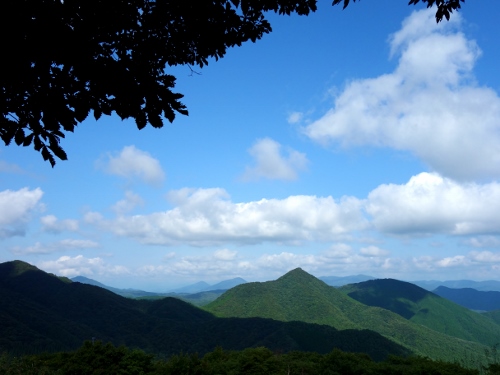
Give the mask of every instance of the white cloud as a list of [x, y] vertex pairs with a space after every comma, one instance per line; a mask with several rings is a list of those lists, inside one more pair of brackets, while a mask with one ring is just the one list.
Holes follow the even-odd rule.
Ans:
[[427, 234], [436, 233], [457, 235], [476, 234], [500, 233], [500, 184], [495, 182], [481, 185], [473, 183], [458, 183], [450, 179], [429, 173], [422, 173], [411, 178], [408, 183], [402, 185], [388, 184], [379, 186], [369, 194], [366, 205], [366, 212], [372, 216], [372, 223], [378, 231], [400, 234]]
[[495, 236], [478, 236], [480, 237], [475, 237], [468, 239], [462, 242], [466, 245], [477, 248], [496, 248], [500, 247], [500, 238]]
[[85, 219], [88, 223], [92, 223], [119, 236], [134, 238], [143, 243], [169, 245], [180, 243], [202, 246], [233, 242], [242, 244], [249, 243], [257, 244], [267, 241], [292, 244], [304, 241], [330, 241], [355, 230], [363, 229], [366, 223], [361, 210], [363, 201], [348, 196], [335, 201], [332, 197], [300, 196], [291, 196], [285, 199], [265, 199], [243, 203], [234, 203], [229, 200], [227, 192], [222, 189], [213, 189], [183, 189], [168, 193], [169, 202], [177, 206], [170, 210], [146, 215], [120, 216], [112, 220], [106, 220], [98, 214], [87, 214]]
[[40, 221], [42, 225], [42, 230], [46, 232], [57, 234], [65, 231], [69, 231], [73, 232], [78, 231], [79, 227], [78, 221], [72, 219], [58, 220], [56, 216], [52, 215], [48, 215], [40, 218]]
[[305, 115], [301, 112], [292, 112], [288, 117], [287, 121], [291, 124], [295, 124], [301, 122], [304, 116]]
[[37, 267], [47, 272], [50, 272], [60, 276], [73, 277], [81, 275], [89, 276], [100, 275], [120, 275], [129, 274], [130, 272], [125, 266], [115, 266], [107, 264], [103, 259], [98, 257], [94, 258], [85, 258], [82, 254], [74, 257], [64, 256], [52, 261], [46, 261], [38, 263]]
[[65, 239], [47, 244], [43, 244], [37, 241], [34, 246], [23, 247], [17, 246], [12, 248], [11, 251], [14, 254], [46, 254], [63, 251], [84, 249], [91, 248], [95, 248], [99, 246], [99, 244], [95, 242], [90, 240], [72, 239]]
[[411, 263], [419, 270], [431, 273], [434, 272], [445, 272], [446, 269], [451, 269], [454, 275], [459, 271], [467, 274], [473, 277], [478, 277], [482, 279], [489, 277], [496, 277], [499, 268], [500, 258], [500, 252], [482, 251], [473, 251], [464, 255], [460, 254], [445, 257], [431, 256], [427, 255], [413, 258]]
[[279, 143], [269, 138], [265, 138], [257, 141], [249, 150], [250, 155], [255, 159], [255, 167], [247, 167], [243, 177], [244, 180], [253, 180], [263, 178], [285, 180], [293, 180], [297, 179], [299, 171], [307, 169], [308, 160], [304, 154], [289, 148], [287, 150], [287, 155], [285, 156], [281, 152], [282, 147]]
[[229, 261], [235, 259], [237, 252], [233, 250], [225, 249], [222, 249], [215, 251], [214, 256], [215, 259], [225, 261]]
[[143, 199], [138, 195], [130, 191], [126, 191], [124, 199], [121, 200], [112, 206], [112, 210], [118, 215], [122, 215], [131, 211], [138, 206], [142, 206], [144, 203]]
[[345, 147], [372, 145], [410, 151], [442, 175], [461, 180], [500, 177], [500, 98], [493, 89], [479, 86], [474, 82], [472, 70], [480, 52], [475, 43], [456, 30], [459, 25], [458, 16], [453, 23], [444, 22], [437, 25], [432, 15], [432, 9], [413, 13], [403, 24], [402, 29], [392, 36], [390, 40], [392, 53], [400, 53], [399, 63], [394, 72], [370, 79], [360, 79], [351, 81], [336, 98], [334, 105], [324, 116], [304, 128], [304, 132], [312, 139], [323, 144], [333, 144]]
[[27, 222], [30, 220], [31, 214], [42, 207], [40, 201], [43, 195], [42, 189], [38, 188], [31, 190], [27, 188], [23, 188], [16, 191], [8, 190], [0, 191], [0, 238], [6, 238], [18, 235], [23, 235], [25, 234]]
[[490, 251], [482, 251], [480, 252], [474, 251], [469, 253], [470, 258], [474, 261], [484, 263], [500, 263], [500, 253], [494, 253]]
[[352, 255], [353, 255], [353, 250], [351, 246], [343, 243], [337, 243], [339, 244], [332, 245], [328, 250], [324, 252], [324, 256], [328, 257], [329, 258], [346, 258]]
[[376, 246], [369, 246], [360, 249], [360, 254], [364, 256], [371, 257], [386, 257], [391, 253], [388, 251], [380, 248]]
[[241, 277], [241, 276], [256, 267], [252, 265], [247, 261], [242, 261], [238, 256], [236, 251], [227, 249], [222, 249], [214, 252], [212, 254], [200, 256], [184, 256], [179, 258], [173, 257], [164, 260], [168, 264], [158, 265], [151, 265], [143, 266], [138, 269], [138, 274], [151, 277], [155, 277], [159, 275], [180, 276], [191, 278], [195, 277], [205, 279], [215, 279]]
[[134, 145], [124, 147], [118, 155], [114, 156], [108, 155], [108, 159], [103, 168], [107, 173], [131, 179], [134, 178], [138, 178], [151, 185], [160, 185], [165, 179], [165, 174], [158, 160], [154, 158], [147, 152], [137, 149]]

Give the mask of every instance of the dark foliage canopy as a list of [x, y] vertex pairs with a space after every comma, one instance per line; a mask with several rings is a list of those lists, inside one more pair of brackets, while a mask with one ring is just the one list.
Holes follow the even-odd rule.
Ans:
[[[238, 46], [250, 40], [254, 42], [271, 31], [271, 26], [265, 18], [266, 12], [306, 15], [317, 10], [317, 0], [215, 0], [193, 1], [159, 0], [5, 0], [2, 4], [3, 21], [0, 25], [0, 46], [3, 56], [0, 77], [0, 136], [7, 146], [13, 141], [18, 145], [32, 145], [54, 167], [55, 157], [66, 161], [67, 156], [59, 141], [92, 113], [96, 119], [114, 112], [122, 119], [133, 118], [139, 130], [150, 124], [157, 129], [163, 127], [163, 118], [173, 121], [177, 113], [187, 115], [188, 111], [181, 101], [182, 94], [174, 92], [175, 77], [164, 71], [170, 66], [182, 65], [203, 67], [212, 58], [218, 59], [224, 56], [228, 48]], [[465, 0], [422, 0], [429, 7], [437, 5], [436, 21], [449, 16]], [[350, 0], [333, 0], [333, 6], [342, 3], [345, 9]], [[410, 0], [409, 4], [417, 4], [420, 0]]]

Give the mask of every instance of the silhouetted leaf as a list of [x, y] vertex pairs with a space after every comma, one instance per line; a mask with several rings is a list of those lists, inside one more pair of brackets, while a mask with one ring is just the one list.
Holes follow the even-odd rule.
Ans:
[[[271, 32], [271, 25], [265, 17], [269, 11], [285, 14], [306, 15], [317, 10], [317, 0], [250, 0], [158, 1], [154, 0], [106, 1], [74, 0], [70, 1], [4, 0], [2, 4], [2, 14], [8, 15], [8, 22], [0, 22], [0, 35], [9, 36], [0, 39], [0, 50], [18, 52], [4, 54], [0, 73], [1, 109], [0, 136], [7, 146], [14, 138], [16, 144], [26, 146], [34, 142], [34, 149], [54, 165], [52, 154], [44, 148], [42, 140], [48, 143], [47, 133], [63, 138], [60, 130], [71, 131], [88, 117], [91, 110], [96, 121], [104, 114], [109, 116], [115, 111], [122, 119], [133, 118], [140, 130], [149, 123], [155, 128], [163, 127], [162, 114], [172, 123], [177, 113], [187, 116], [188, 112], [181, 100], [182, 95], [174, 92], [175, 77], [165, 73], [166, 67], [182, 65], [203, 67], [213, 58], [217, 59], [224, 57], [228, 48], [261, 39], [264, 34]], [[429, 6], [437, 6], [436, 18], [438, 22], [444, 17], [448, 19], [464, 0], [421, 0]], [[333, 0], [332, 5], [343, 4], [344, 8], [357, 0]], [[26, 140], [24, 130], [32, 131], [35, 135]], [[53, 148], [54, 155], [66, 157], [58, 148]], [[409, 4], [417, 4], [420, 0], [410, 0]], [[203, 36], [193, 30], [203, 30]]]

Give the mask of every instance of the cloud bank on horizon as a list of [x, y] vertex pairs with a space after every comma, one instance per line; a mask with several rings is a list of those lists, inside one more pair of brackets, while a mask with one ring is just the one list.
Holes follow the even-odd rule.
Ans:
[[[99, 150], [100, 158], [88, 161], [87, 178], [97, 189], [88, 191], [88, 201], [77, 203], [69, 193], [52, 193], [78, 208], [79, 216], [66, 213], [64, 200], [58, 206], [48, 197], [54, 185], [18, 171], [30, 167], [9, 160], [0, 162], [0, 174], [21, 176], [24, 187], [15, 189], [2, 180], [0, 194], [0, 238], [4, 243], [0, 260], [23, 259], [51, 272], [68, 277], [83, 275], [123, 285], [125, 280], [136, 280], [135, 286], [206, 279], [217, 280], [240, 276], [250, 280], [270, 279], [298, 266], [317, 275], [371, 274], [375, 276], [416, 279], [435, 278], [440, 275], [450, 278], [496, 278], [500, 264], [500, 98], [495, 89], [477, 82], [474, 71], [482, 50], [463, 31], [464, 20], [457, 13], [450, 22], [436, 24], [432, 10], [414, 11], [388, 40], [393, 70], [371, 78], [351, 78], [336, 93], [331, 106], [314, 118], [314, 112], [287, 111], [283, 121], [295, 131], [290, 137], [265, 134], [246, 139], [240, 155], [226, 155], [227, 161], [238, 160], [239, 172], [233, 173], [228, 187], [211, 187], [209, 179], [204, 188], [168, 185], [177, 175], [203, 173], [192, 168], [190, 160], [174, 160], [186, 168], [178, 172], [164, 159], [160, 148], [143, 149], [126, 141], [114, 151]], [[339, 153], [351, 153], [363, 148], [391, 150], [408, 153], [424, 163], [429, 169], [408, 176], [405, 182], [388, 181], [374, 186], [363, 196], [316, 193], [320, 176], [330, 167], [319, 158], [328, 160]], [[392, 161], [384, 159], [385, 165], [375, 167], [390, 169]], [[363, 184], [363, 175], [351, 184]], [[231, 168], [219, 165], [221, 173]]]

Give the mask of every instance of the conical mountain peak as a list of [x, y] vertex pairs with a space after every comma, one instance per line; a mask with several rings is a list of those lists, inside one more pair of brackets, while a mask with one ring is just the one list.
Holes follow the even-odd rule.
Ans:
[[300, 267], [292, 270], [288, 272], [276, 280], [276, 281], [288, 279], [315, 279], [317, 278], [305, 271], [301, 268]]

